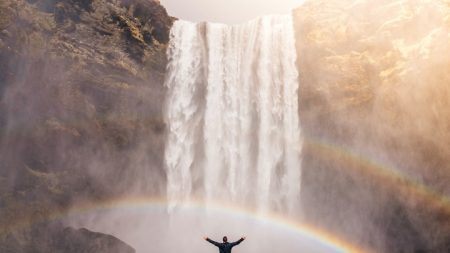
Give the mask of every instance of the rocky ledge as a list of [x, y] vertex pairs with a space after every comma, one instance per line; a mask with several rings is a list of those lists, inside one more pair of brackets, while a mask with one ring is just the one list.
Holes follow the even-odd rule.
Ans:
[[14, 236], [0, 237], [0, 252], [5, 253], [48, 252], [57, 253], [78, 253], [82, 252], [87, 253], [135, 253], [134, 249], [120, 240], [110, 235], [93, 232], [83, 228], [79, 229], [70, 228], [60, 229], [59, 227], [51, 226], [36, 227], [25, 237], [19, 238]]

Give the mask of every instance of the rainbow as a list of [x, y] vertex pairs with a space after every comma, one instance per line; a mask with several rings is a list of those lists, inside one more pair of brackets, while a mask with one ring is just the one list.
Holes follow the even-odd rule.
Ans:
[[[415, 205], [423, 205], [437, 212], [443, 213], [450, 217], [450, 200], [432, 189], [401, 173], [401, 171], [389, 165], [363, 156], [347, 148], [316, 138], [305, 138], [303, 147], [309, 149], [315, 157], [325, 159], [339, 164], [341, 168], [345, 168], [344, 173], [350, 173], [363, 177], [369, 177], [381, 185], [386, 186], [391, 191], [406, 199], [412, 198], [417, 201]], [[266, 222], [293, 232], [301, 236], [311, 238], [320, 243], [328, 246], [339, 252], [363, 253], [371, 251], [350, 243], [335, 235], [309, 224], [285, 217], [279, 214], [273, 213], [260, 214], [254, 210], [217, 202], [205, 204], [202, 200], [191, 199], [184, 205], [193, 210], [204, 210], [209, 209], [259, 221]], [[71, 216], [96, 211], [131, 207], [149, 209], [166, 209], [168, 204], [167, 199], [161, 197], [133, 196], [109, 200], [103, 200], [96, 202], [82, 203], [67, 209], [62, 209], [54, 212], [44, 218], [26, 218], [14, 223], [6, 229], [0, 227], [0, 235], [9, 232], [25, 228], [41, 222], [64, 219]]]
[[[270, 213], [262, 214], [254, 210], [226, 204], [219, 202], [209, 202], [206, 204], [201, 200], [192, 199], [187, 201], [182, 202], [183, 208], [195, 211], [201, 211], [208, 210], [246, 219], [260, 222], [281, 228], [287, 231], [312, 240], [331, 249], [336, 252], [361, 253], [369, 253], [370, 251], [363, 249], [312, 225], [300, 222], [275, 213]], [[55, 212], [43, 219], [23, 221], [15, 224], [16, 225], [8, 231], [18, 230], [40, 222], [55, 221], [69, 218], [72, 216], [76, 216], [104, 210], [111, 210], [133, 208], [149, 210], [166, 210], [168, 205], [167, 199], [163, 198], [135, 196], [117, 199], [101, 201], [96, 203], [90, 202], [80, 204], [66, 210], [62, 210]]]
[[363, 156], [349, 149], [315, 138], [308, 138], [304, 140], [304, 147], [308, 147], [315, 157], [329, 161], [333, 161], [334, 164], [338, 164], [346, 170], [342, 173], [347, 173], [351, 172], [361, 177], [366, 177], [368, 176], [381, 186], [385, 187], [399, 196], [406, 200], [411, 199], [427, 207], [437, 213], [443, 214], [450, 217], [450, 199], [421, 183], [401, 173], [402, 171], [393, 167]]

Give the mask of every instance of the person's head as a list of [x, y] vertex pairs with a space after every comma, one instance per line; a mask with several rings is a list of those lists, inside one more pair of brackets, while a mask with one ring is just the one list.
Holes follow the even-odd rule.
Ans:
[[224, 236], [223, 238], [223, 242], [226, 243], [227, 241], [227, 236]]

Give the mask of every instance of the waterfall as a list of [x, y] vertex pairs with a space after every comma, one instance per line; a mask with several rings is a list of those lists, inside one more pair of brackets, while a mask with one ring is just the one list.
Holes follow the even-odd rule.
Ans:
[[274, 211], [293, 212], [297, 210], [300, 196], [302, 135], [299, 126], [298, 103], [298, 74], [296, 64], [296, 54], [292, 15], [277, 15], [259, 18], [246, 24], [233, 26], [208, 23], [193, 23], [185, 21], [176, 21], [171, 31], [171, 41], [167, 52], [169, 61], [165, 84], [168, 89], [165, 108], [165, 119], [168, 126], [168, 136], [165, 153], [165, 161], [167, 177], [167, 194], [170, 204], [170, 208], [174, 208], [191, 198], [201, 198], [207, 203], [213, 201], [227, 202], [256, 208], [261, 211]]

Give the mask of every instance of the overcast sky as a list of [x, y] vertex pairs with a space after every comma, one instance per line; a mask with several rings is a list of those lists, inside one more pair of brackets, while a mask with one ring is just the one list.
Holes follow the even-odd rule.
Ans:
[[203, 21], [218, 22], [232, 24], [241, 23], [246, 21], [266, 14], [289, 13], [292, 9], [301, 5], [305, 0], [160, 0], [163, 6], [165, 6], [170, 15], [179, 18], [192, 21]]

